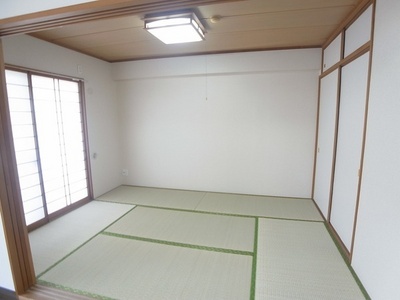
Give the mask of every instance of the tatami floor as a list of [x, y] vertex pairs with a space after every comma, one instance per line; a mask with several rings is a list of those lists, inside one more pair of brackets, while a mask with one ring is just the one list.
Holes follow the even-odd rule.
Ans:
[[98, 299], [273, 299], [365, 299], [362, 289], [331, 238], [319, 213], [312, 200], [175, 190], [125, 186], [121, 186], [84, 206], [30, 233], [30, 240], [36, 274], [40, 284]]

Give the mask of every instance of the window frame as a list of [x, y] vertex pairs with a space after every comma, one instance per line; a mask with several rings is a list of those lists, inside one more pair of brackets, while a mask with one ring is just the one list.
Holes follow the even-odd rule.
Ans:
[[[28, 232], [38, 228], [50, 222], [59, 217], [68, 213], [85, 204], [93, 200], [93, 188], [91, 171], [89, 146], [86, 107], [85, 96], [84, 79], [48, 72], [13, 65], [5, 64], [5, 70], [15, 71], [17, 72], [26, 73], [28, 77], [30, 98], [31, 103], [33, 103], [33, 89], [31, 81], [32, 76], [40, 76], [58, 80], [64, 80], [78, 83], [80, 99], [80, 106], [81, 114], [82, 130], [85, 160], [85, 166], [87, 178], [87, 186], [88, 196], [77, 202], [71, 204], [55, 212], [48, 214], [46, 207], [45, 210], [45, 217], [27, 226]], [[35, 141], [37, 148], [37, 154], [39, 170], [41, 174], [41, 165], [39, 151], [38, 140], [36, 136]], [[35, 115], [35, 109], [33, 105], [31, 112], [34, 123], [32, 127], [36, 127]], [[42, 187], [42, 193], [44, 193], [43, 186]], [[41, 177], [41, 183], [43, 180]], [[34, 131], [37, 132], [35, 128]]]

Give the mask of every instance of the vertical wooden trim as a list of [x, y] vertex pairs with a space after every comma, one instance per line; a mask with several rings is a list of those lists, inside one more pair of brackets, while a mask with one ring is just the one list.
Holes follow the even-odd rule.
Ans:
[[340, 60], [341, 62], [344, 58], [345, 48], [345, 30], [342, 30], [340, 34], [341, 36], [341, 47]]
[[365, 109], [364, 122], [363, 136], [362, 145], [360, 165], [360, 171], [358, 184], [356, 206], [354, 220], [352, 237], [350, 253], [350, 263], [352, 260], [356, 234], [359, 208], [362, 180], [364, 161], [365, 148], [366, 142], [367, 129], [369, 106], [370, 90], [372, 67], [373, 44], [375, 24], [375, 19], [376, 3], [377, 2], [373, 1], [372, 6], [371, 34], [371, 39], [369, 57], [368, 77], [367, 82], [367, 89]]
[[341, 82], [342, 72], [342, 68], [341, 66], [336, 70], [338, 71], [337, 80], [337, 87], [336, 104], [335, 127], [333, 151], [332, 162], [331, 175], [331, 179], [329, 195], [329, 202], [328, 207], [327, 222], [328, 220], [330, 226], [333, 227], [331, 223], [330, 224], [333, 199], [334, 182], [335, 174], [336, 161], [337, 149], [338, 134], [339, 122], [340, 108], [341, 92]]
[[81, 105], [82, 129], [83, 136], [84, 140], [85, 152], [85, 156], [87, 175], [87, 181], [88, 187], [89, 199], [94, 199], [93, 183], [92, 181], [91, 162], [90, 163], [91, 158], [89, 144], [89, 140], [87, 120], [86, 102], [84, 81], [80, 79], [79, 84], [79, 91], [81, 99], [80, 100]]
[[[312, 192], [311, 197], [315, 203], [314, 194], [315, 196], [315, 184], [316, 174], [317, 158], [318, 154], [319, 134], [319, 129], [320, 109], [321, 89], [321, 82], [322, 78], [319, 78], [318, 91], [317, 111], [316, 122], [315, 140], [314, 151], [314, 164], [313, 168], [312, 187]], [[321, 215], [323, 216], [322, 212]], [[319, 210], [318, 206], [317, 207]]]
[[24, 292], [35, 283], [35, 277], [27, 230], [23, 213], [23, 209], [17, 174], [16, 163], [8, 104], [5, 77], [5, 69], [1, 39], [0, 41], [0, 165], [0, 202], [5, 234], [16, 293], [20, 294]]
[[[319, 124], [319, 118], [320, 114], [319, 113], [320, 107], [320, 103], [321, 83], [321, 77], [319, 77], [318, 86], [318, 93], [317, 106], [316, 127], [315, 135], [314, 156], [313, 175], [312, 179], [311, 196], [315, 203], [314, 197], [315, 191], [316, 165], [317, 165], [318, 146], [318, 142]], [[321, 70], [323, 70], [324, 56], [324, 49], [321, 49], [322, 53], [321, 58]], [[321, 215], [323, 216], [322, 212]]]

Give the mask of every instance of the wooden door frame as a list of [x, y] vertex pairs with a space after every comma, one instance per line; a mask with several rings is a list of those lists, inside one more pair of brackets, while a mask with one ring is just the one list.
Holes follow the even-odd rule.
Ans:
[[26, 33], [82, 22], [127, 15], [140, 14], [159, 11], [185, 8], [209, 4], [225, 3], [241, 0], [172, 0], [168, 1], [150, 0], [101, 0], [23, 15], [0, 20], [0, 211], [2, 219], [16, 294], [21, 295], [36, 283], [35, 275], [27, 229], [24, 217], [23, 208], [19, 185], [8, 104], [5, 77], [5, 65], [1, 37]]

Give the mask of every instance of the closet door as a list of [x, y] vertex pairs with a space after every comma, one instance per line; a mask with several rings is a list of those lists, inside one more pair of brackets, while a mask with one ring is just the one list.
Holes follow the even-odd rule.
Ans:
[[367, 94], [367, 85], [369, 61], [369, 53], [366, 53], [342, 68], [340, 102], [338, 126], [338, 133], [336, 159], [330, 220], [331, 224], [348, 250], [350, 251], [353, 237], [353, 230], [356, 211], [357, 195], [359, 184], [360, 169], [364, 126], [365, 110]]
[[314, 189], [314, 199], [326, 219], [328, 215], [331, 188], [332, 176], [333, 160], [336, 120], [338, 93], [338, 70], [337, 70], [322, 78], [320, 82], [319, 119], [318, 124], [318, 139], [315, 174]]

